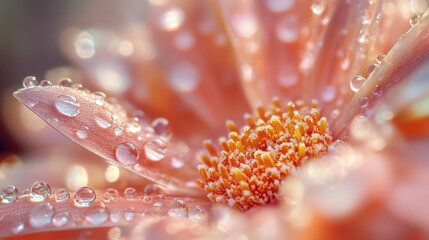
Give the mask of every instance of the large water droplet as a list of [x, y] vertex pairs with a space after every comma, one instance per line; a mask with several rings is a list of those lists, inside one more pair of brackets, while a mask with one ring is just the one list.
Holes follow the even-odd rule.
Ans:
[[66, 225], [70, 220], [70, 213], [66, 211], [60, 211], [56, 213], [55, 214], [53, 217], [52, 222], [55, 226], [60, 227]]
[[172, 137], [172, 128], [168, 120], [164, 118], [158, 118], [154, 120], [151, 125], [156, 135], [157, 135], [163, 138], [167, 141]]
[[33, 208], [29, 216], [29, 221], [32, 227], [39, 228], [47, 225], [51, 223], [52, 218], [55, 212], [54, 209], [50, 203], [44, 203], [42, 204], [37, 206]]
[[11, 185], [9, 185], [5, 187], [2, 189], [1, 195], [1, 198], [3, 203], [12, 203], [17, 200], [18, 195], [18, 191], [16, 187]]
[[135, 146], [131, 143], [125, 142], [127, 143], [122, 143], [117, 146], [115, 152], [116, 157], [119, 162], [123, 165], [127, 166], [131, 166], [136, 163], [139, 157], [138, 151], [137, 150]]
[[148, 184], [144, 189], [144, 194], [147, 195], [158, 194], [162, 193], [161, 187], [157, 184]]
[[80, 139], [86, 139], [88, 137], [89, 129], [88, 127], [84, 126], [76, 130], [76, 136]]
[[95, 225], [99, 225], [102, 224], [107, 221], [109, 215], [106, 209], [101, 207], [97, 207], [88, 211], [85, 217], [85, 220], [91, 224]]
[[50, 197], [51, 193], [51, 189], [49, 185], [45, 182], [41, 181], [37, 181], [32, 184], [29, 190], [30, 199], [35, 202], [40, 202]]
[[71, 79], [67, 78], [63, 78], [59, 81], [58, 85], [64, 87], [72, 87], [73, 83]]
[[157, 139], [151, 140], [145, 143], [144, 148], [145, 153], [147, 158], [150, 160], [154, 161], [158, 161], [162, 160], [165, 157], [167, 149], [166, 143], [161, 139], [159, 138]]
[[79, 109], [80, 105], [76, 98], [70, 95], [60, 95], [55, 101], [54, 105], [58, 112], [66, 116], [70, 117], [74, 117], [79, 113]]
[[67, 189], [63, 188], [58, 189], [55, 193], [55, 198], [57, 202], [62, 202], [67, 201], [70, 197], [70, 193]]
[[360, 76], [355, 76], [357, 77], [352, 78], [350, 82], [350, 87], [353, 92], [358, 92], [363, 85], [366, 79], [364, 77]]
[[52, 86], [52, 83], [50, 81], [46, 80], [42, 80], [39, 84], [39, 86], [44, 87]]
[[188, 215], [188, 209], [184, 201], [180, 199], [173, 199], [170, 203], [168, 212], [169, 216], [181, 218], [186, 218]]
[[29, 76], [25, 77], [22, 83], [23, 87], [26, 88], [33, 88], [37, 86], [38, 85], [38, 81], [37, 81], [36, 77], [32, 76]]
[[81, 187], [75, 192], [74, 197], [75, 202], [77, 206], [83, 207], [87, 207], [92, 205], [96, 198], [96, 194], [94, 190], [92, 188], [88, 187]]

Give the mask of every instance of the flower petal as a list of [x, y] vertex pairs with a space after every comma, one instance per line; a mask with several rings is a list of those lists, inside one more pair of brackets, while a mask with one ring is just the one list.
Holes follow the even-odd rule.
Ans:
[[344, 108], [348, 110], [343, 112], [340, 118], [330, 127], [336, 137], [342, 137], [346, 136], [345, 126], [350, 122], [353, 117], [359, 114], [366, 116], [370, 116], [377, 101], [384, 96], [397, 85], [402, 82], [407, 80], [411, 72], [424, 62], [428, 60], [429, 46], [429, 19], [428, 14], [425, 14], [416, 25], [403, 35], [389, 52], [379, 67], [374, 70], [358, 93], [354, 96], [349, 104]]
[[102, 94], [94, 94], [81, 90], [74, 89], [70, 87], [52, 86], [45, 87], [37, 86], [38, 87], [21, 89], [14, 93], [15, 97], [48, 123], [73, 141], [102, 157], [109, 162], [123, 167], [160, 184], [169, 190], [178, 190], [192, 194], [198, 194], [199, 190], [194, 187], [192, 183], [194, 171], [185, 167], [177, 168], [173, 161], [179, 161], [183, 164], [193, 164], [192, 159], [178, 159], [178, 154], [167, 140], [161, 136], [155, 134], [150, 126], [127, 117], [125, 110], [118, 104], [107, 102]]

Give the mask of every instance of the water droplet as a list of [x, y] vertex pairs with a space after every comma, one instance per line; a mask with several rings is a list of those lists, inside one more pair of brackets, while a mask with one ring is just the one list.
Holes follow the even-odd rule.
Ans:
[[38, 81], [37, 81], [36, 77], [32, 76], [28, 76], [26, 77], [25, 77], [22, 83], [24, 88], [33, 88], [37, 86], [38, 85]]
[[321, 15], [326, 9], [327, 5], [326, 1], [322, 0], [318, 0], [314, 1], [311, 7], [312, 12], [317, 15]]
[[157, 139], [151, 140], [145, 143], [144, 148], [145, 153], [147, 158], [150, 160], [154, 161], [158, 161], [162, 160], [165, 157], [167, 149], [166, 143], [161, 139], [159, 138]]
[[298, 26], [298, 18], [295, 16], [292, 17], [288, 15], [289, 16], [285, 16], [279, 20], [276, 26], [276, 35], [279, 40], [286, 43], [296, 42], [299, 36], [300, 30]]
[[358, 103], [361, 108], [366, 108], [368, 106], [369, 100], [367, 97], [364, 96], [359, 98]]
[[81, 128], [76, 130], [76, 136], [80, 139], [86, 139], [88, 137], [89, 129], [88, 127], [84, 126], [82, 127]]
[[109, 217], [111, 222], [114, 223], [119, 223], [121, 220], [121, 214], [120, 212], [116, 210], [117, 211], [111, 212]]
[[39, 84], [39, 86], [43, 87], [52, 86], [52, 83], [50, 81], [46, 80], [42, 80]]
[[67, 201], [70, 197], [70, 193], [67, 189], [63, 188], [58, 189], [55, 193], [55, 198], [57, 202], [62, 202]]
[[173, 199], [170, 203], [168, 212], [169, 216], [182, 218], [186, 218], [188, 215], [188, 209], [184, 201], [179, 199]]
[[379, 65], [380, 64], [385, 60], [386, 56], [387, 55], [381, 54], [379, 54], [378, 56], [377, 54], [376, 61]]
[[55, 107], [59, 113], [69, 117], [74, 117], [79, 113], [79, 109], [80, 105], [76, 98], [70, 95], [60, 95], [55, 101]]
[[103, 195], [103, 201], [105, 202], [109, 202], [115, 199], [119, 196], [119, 192], [115, 189], [113, 188], [110, 188], [106, 189], [106, 190]]
[[73, 89], [78, 90], [82, 90], [83, 88], [82, 84], [74, 84], [70, 87]]
[[202, 221], [206, 219], [207, 217], [207, 211], [203, 208], [199, 206], [192, 206], [194, 207], [190, 208], [188, 213], [189, 215], [189, 219], [197, 221]]
[[200, 79], [198, 70], [195, 66], [194, 64], [190, 63], [183, 62], [175, 65], [174, 66], [169, 74], [168, 78], [168, 82], [174, 90], [178, 91], [179, 92], [186, 93], [194, 91], [197, 87], [200, 82]]
[[176, 30], [180, 27], [184, 20], [185, 16], [184, 11], [178, 8], [172, 8], [161, 15], [160, 24], [163, 29], [167, 31], [172, 31]]
[[102, 92], [98, 91], [96, 92], [94, 92], [93, 95], [95, 95], [96, 99], [95, 101], [96, 105], [101, 106], [103, 106], [105, 103], [106, 94]]
[[137, 163], [138, 164], [134, 164], [133, 167], [133, 169], [138, 172], [141, 172], [143, 168], [142, 165]]
[[14, 225], [16, 226], [12, 226], [11, 229], [14, 234], [16, 234], [22, 232], [24, 230], [25, 226], [23, 222], [19, 222]]
[[60, 227], [66, 225], [70, 220], [70, 213], [66, 211], [60, 211], [56, 213], [55, 214], [53, 217], [52, 222], [55, 226]]
[[322, 99], [327, 102], [331, 101], [335, 98], [336, 92], [336, 88], [332, 86], [327, 86], [322, 92]]
[[101, 207], [97, 207], [88, 211], [85, 217], [85, 220], [91, 224], [96, 225], [100, 225], [106, 222], [109, 216], [106, 209]]
[[178, 169], [184, 166], [184, 161], [183, 161], [180, 159], [176, 157], [172, 157], [171, 160], [171, 166], [174, 168]]
[[158, 194], [162, 193], [161, 187], [157, 184], [148, 184], [144, 189], [144, 194], [147, 195]]
[[32, 184], [29, 190], [30, 199], [35, 202], [39, 202], [43, 201], [48, 198], [49, 198], [51, 194], [51, 190], [50, 186], [46, 183], [42, 181], [37, 181]]
[[93, 57], [95, 53], [95, 42], [93, 36], [89, 33], [85, 31], [82, 31], [77, 37], [74, 43], [74, 45], [75, 51], [78, 56], [79, 57], [83, 59], [89, 59]]
[[350, 87], [353, 92], [358, 92], [363, 85], [366, 79], [364, 77], [360, 76], [355, 76], [357, 77], [352, 78], [350, 82]]
[[156, 135], [157, 135], [163, 138], [167, 141], [172, 138], [172, 128], [168, 120], [164, 118], [158, 118], [154, 120], [151, 125]]
[[368, 67], [368, 74], [371, 74], [379, 65], [375, 63], [373, 64]]
[[75, 202], [77, 206], [83, 207], [87, 207], [92, 205], [96, 198], [96, 194], [94, 190], [92, 188], [88, 187], [81, 187], [75, 192], [74, 197]]
[[72, 87], [73, 83], [71, 79], [69, 78], [63, 78], [59, 81], [58, 85], [64, 87]]
[[29, 216], [29, 221], [32, 227], [39, 228], [47, 225], [51, 223], [52, 218], [55, 212], [54, 209], [50, 203], [44, 203], [33, 208]]
[[111, 127], [111, 123], [110, 123], [106, 120], [102, 118], [98, 117], [95, 117], [95, 120], [98, 126], [104, 129], [106, 129], [110, 127]]
[[124, 192], [125, 198], [129, 200], [132, 199], [136, 199], [138, 198], [137, 193], [135, 188], [129, 187], [125, 189]]
[[411, 17], [409, 21], [411, 26], [415, 26], [419, 21], [421, 17], [420, 15], [416, 15], [412, 17]]
[[290, 10], [293, 6], [295, 4], [295, 0], [267, 0], [266, 3], [269, 10], [276, 13], [279, 13]]
[[131, 143], [126, 142], [120, 144], [116, 147], [115, 154], [118, 161], [123, 165], [127, 166], [131, 166], [136, 163], [139, 157], [138, 151], [137, 150], [135, 146]]
[[152, 195], [152, 205], [155, 207], [159, 207], [163, 206], [165, 201], [165, 197], [164, 194], [160, 193], [158, 194]]
[[123, 133], [123, 129], [120, 127], [116, 127], [114, 130], [114, 135], [117, 137], [121, 136]]
[[132, 221], [134, 219], [135, 215], [135, 210], [133, 209], [130, 209], [126, 210], [123, 214], [124, 219], [127, 221]]
[[15, 202], [18, 196], [18, 191], [16, 187], [11, 185], [9, 185], [5, 187], [2, 189], [1, 195], [1, 198], [3, 203], [11, 203]]

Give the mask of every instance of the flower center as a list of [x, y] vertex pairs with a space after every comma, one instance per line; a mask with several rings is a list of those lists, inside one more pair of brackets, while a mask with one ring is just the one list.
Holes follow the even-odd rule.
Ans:
[[228, 139], [224, 138], [219, 138], [220, 152], [218, 152], [210, 141], [205, 141], [204, 145], [209, 154], [201, 154], [200, 158], [204, 164], [198, 167], [202, 178], [196, 181], [198, 185], [206, 190], [208, 198], [215, 203], [222, 203], [241, 210], [247, 210], [254, 206], [261, 205], [275, 201], [279, 194], [279, 190], [282, 180], [290, 174], [295, 172], [298, 167], [308, 160], [318, 156], [328, 151], [328, 146], [333, 141], [329, 133], [327, 120], [319, 115], [317, 108], [317, 102], [313, 101], [310, 107], [306, 106], [303, 102], [289, 103], [286, 107], [282, 106], [279, 99], [275, 97], [269, 110], [259, 107], [254, 115], [245, 114], [246, 125], [239, 130], [234, 122], [228, 121], [227, 126], [229, 133]]

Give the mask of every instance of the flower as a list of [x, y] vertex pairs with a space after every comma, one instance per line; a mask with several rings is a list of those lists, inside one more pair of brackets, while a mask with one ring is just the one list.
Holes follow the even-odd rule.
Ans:
[[[426, 153], [427, 123], [427, 84], [424, 78], [429, 38], [429, 18], [423, 11], [427, 4], [423, 1], [334, 1], [295, 2], [291, 1], [226, 1], [210, 2], [150, 0], [145, 11], [145, 21], [129, 20], [115, 32], [98, 29], [81, 30], [73, 28], [66, 29], [62, 36], [65, 54], [78, 65], [95, 86], [119, 99], [108, 98], [104, 92], [91, 92], [66, 77], [55, 87], [48, 81], [39, 82], [33, 77], [24, 78], [24, 88], [14, 93], [16, 98], [53, 127], [75, 142], [116, 166], [106, 168], [105, 179], [98, 174], [88, 174], [90, 167], [84, 167], [94, 156], [85, 156], [78, 150], [69, 152], [62, 150], [52, 155], [56, 162], [44, 166], [43, 172], [51, 171], [56, 178], [47, 182], [34, 180], [28, 191], [20, 192], [12, 185], [2, 188], [1, 220], [0, 235], [39, 233], [31, 236], [44, 238], [66, 236], [122, 238], [272, 238], [392, 238], [426, 237], [428, 224], [426, 202], [428, 198]], [[219, 198], [228, 197], [227, 204], [234, 206], [234, 197], [247, 197], [254, 184], [260, 187], [274, 182], [259, 198], [269, 197], [269, 201], [257, 201], [262, 205], [243, 212], [210, 202], [194, 181], [198, 178], [198, 153], [202, 140], [216, 138], [225, 120], [230, 118], [239, 123], [240, 115], [250, 110], [248, 105], [258, 113], [246, 119], [247, 124], [263, 127], [267, 137], [255, 136], [254, 140], [263, 139], [268, 148], [238, 149], [249, 153], [239, 165], [223, 171], [219, 163], [226, 159], [233, 162], [236, 157], [221, 158], [212, 144], [204, 144], [214, 160], [201, 157], [208, 168], [200, 167], [204, 188], [216, 192], [216, 175], [209, 172], [219, 170], [222, 178], [231, 177], [238, 184], [232, 194], [219, 194], [211, 199], [215, 202], [225, 202]], [[281, 132], [288, 141], [296, 144], [287, 150], [300, 168], [279, 172], [270, 168], [278, 158], [280, 146], [270, 129]], [[312, 98], [320, 102], [316, 120], [304, 117], [289, 104], [291, 111], [287, 116], [288, 107], [279, 106], [293, 100], [299, 108], [301, 101], [310, 104]], [[69, 153], [84, 160], [67, 172], [69, 190], [59, 185], [64, 178], [57, 175], [59, 158], [66, 158]], [[229, 138], [241, 144], [247, 128], [228, 122]], [[267, 172], [252, 182], [245, 179], [255, 175], [249, 168], [248, 155], [259, 161], [255, 169]], [[27, 171], [29, 179], [37, 170], [29, 162], [13, 176], [20, 177]], [[411, 18], [411, 28], [397, 39], [400, 31], [411, 16], [411, 12], [422, 14]], [[320, 148], [310, 138], [316, 133], [326, 137]], [[242, 211], [256, 205], [239, 199]], [[130, 115], [130, 105], [140, 107], [147, 113], [137, 112]], [[271, 112], [257, 106], [267, 106], [276, 95]], [[223, 146], [227, 141], [221, 139], [220, 144], [230, 155], [233, 146]], [[322, 154], [306, 154], [307, 147], [314, 152], [323, 148]], [[131, 175], [144, 177], [157, 184], [149, 184], [142, 178], [133, 179]], [[277, 183], [268, 175], [283, 174]], [[309, 132], [309, 141], [300, 141], [304, 132]], [[92, 178], [95, 184], [92, 188], [84, 186]], [[124, 189], [122, 195], [111, 186]], [[306, 131], [311, 126], [317, 126], [316, 131]], [[117, 166], [130, 171], [121, 173]], [[285, 131], [292, 121], [291, 130]], [[125, 184], [116, 183], [122, 178]]]

